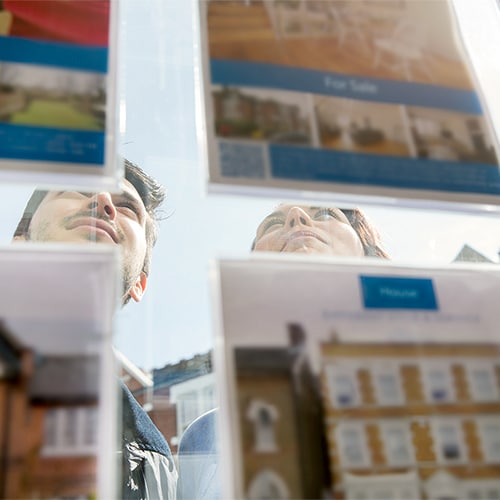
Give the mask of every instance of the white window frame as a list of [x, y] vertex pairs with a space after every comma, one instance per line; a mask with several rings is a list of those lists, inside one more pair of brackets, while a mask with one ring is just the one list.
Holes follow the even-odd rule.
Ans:
[[[347, 408], [360, 406], [361, 402], [360, 393], [358, 384], [357, 371], [354, 367], [347, 367], [334, 364], [328, 364], [325, 371], [327, 380], [327, 384], [330, 402], [333, 408]], [[351, 383], [352, 391], [352, 401], [347, 403], [339, 402], [339, 397], [341, 396], [341, 392], [338, 381], [338, 377], [343, 377]]]
[[[351, 422], [347, 423], [341, 422], [335, 427], [335, 438], [337, 446], [338, 455], [341, 467], [346, 469], [367, 468], [371, 466], [371, 460], [367, 442], [366, 427], [364, 423], [358, 422]], [[352, 446], [352, 443], [346, 443], [346, 432], [350, 432], [349, 436], [356, 436], [357, 442], [354, 446], [359, 446], [359, 449], [361, 460], [356, 462], [350, 461], [345, 452], [346, 446]]]
[[[71, 406], [67, 407], [62, 407], [48, 408], [45, 413], [44, 418], [44, 441], [42, 451], [43, 456], [69, 456], [96, 455], [98, 450], [98, 430], [99, 410], [97, 406]], [[70, 415], [75, 415], [75, 427], [69, 439], [67, 434]], [[95, 431], [91, 442], [86, 442], [88, 436], [87, 431], [89, 425], [94, 427]], [[48, 440], [47, 432], [52, 433], [52, 439]], [[49, 425], [53, 427], [49, 430]]]
[[[456, 400], [455, 390], [450, 361], [443, 358], [443, 360], [426, 363], [422, 364], [421, 367], [422, 376], [424, 384], [426, 400], [431, 403], [436, 404], [445, 404], [453, 402]], [[443, 382], [442, 386], [446, 392], [446, 397], [442, 399], [437, 398], [433, 395], [434, 391], [439, 390], [439, 387], [434, 386], [431, 376], [432, 373], [441, 373], [443, 376]]]
[[[480, 438], [482, 452], [485, 462], [497, 464], [500, 463], [500, 416], [493, 416], [491, 417], [482, 417], [476, 421]], [[498, 451], [493, 452], [492, 449], [493, 445]], [[487, 429], [493, 429], [494, 430], [488, 432]], [[492, 431], [493, 437], [491, 434]]]
[[[378, 365], [373, 368], [371, 375], [372, 383], [374, 388], [377, 404], [381, 406], [402, 406], [405, 402], [401, 381], [401, 375], [399, 366], [392, 366], [390, 365], [386, 366]], [[382, 385], [380, 377], [389, 376], [394, 377], [395, 381], [395, 392], [391, 398], [386, 397], [387, 392], [380, 386]]]
[[[462, 421], [458, 419], [449, 418], [439, 418], [432, 421], [432, 425], [434, 445], [434, 450], [438, 463], [449, 464], [460, 464], [468, 462], [468, 455], [463, 432]], [[445, 426], [454, 430], [456, 437], [455, 443], [459, 451], [459, 458], [450, 458], [446, 457], [443, 451], [444, 440], [441, 431]]]
[[[399, 420], [395, 421], [388, 421], [381, 421], [379, 429], [380, 429], [386, 463], [392, 466], [408, 466], [415, 463], [415, 454], [409, 422]], [[390, 450], [387, 444], [389, 440], [389, 433], [395, 429], [401, 433], [402, 440], [401, 444], [407, 452], [407, 459], [403, 460], [399, 457], [393, 455], [391, 456]]]
[[[499, 389], [493, 364], [489, 363], [488, 360], [478, 360], [473, 362], [468, 362], [466, 366], [467, 378], [470, 396], [473, 401], [480, 402], [490, 402], [499, 401]], [[480, 370], [488, 376], [491, 384], [491, 390], [487, 393], [481, 391], [481, 388], [477, 382], [473, 374], [479, 370]]]
[[177, 396], [176, 403], [178, 409], [177, 413], [178, 417], [178, 432], [183, 432], [200, 414], [198, 396], [198, 392], [194, 389], [182, 393]]

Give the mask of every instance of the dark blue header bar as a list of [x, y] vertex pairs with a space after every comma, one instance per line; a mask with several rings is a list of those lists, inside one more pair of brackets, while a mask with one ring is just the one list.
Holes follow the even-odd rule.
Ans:
[[6, 62], [45, 65], [68, 69], [106, 73], [108, 65], [108, 49], [102, 47], [84, 46], [54, 42], [37, 41], [23, 38], [0, 36], [0, 62]]
[[412, 189], [423, 189], [452, 192], [476, 193], [500, 195], [500, 171], [497, 166], [485, 164], [404, 157], [363, 154], [327, 149], [271, 144], [269, 150], [271, 161], [271, 170], [273, 178], [289, 180], [368, 185]]
[[344, 98], [444, 109], [471, 114], [482, 114], [482, 108], [477, 95], [474, 91], [464, 90], [428, 84], [372, 78], [270, 64], [211, 59], [211, 76], [213, 84], [258, 87], [329, 95]]
[[392, 277], [360, 276], [361, 289], [365, 308], [376, 309], [406, 309], [437, 310], [438, 307], [432, 280], [427, 278], [410, 278]]

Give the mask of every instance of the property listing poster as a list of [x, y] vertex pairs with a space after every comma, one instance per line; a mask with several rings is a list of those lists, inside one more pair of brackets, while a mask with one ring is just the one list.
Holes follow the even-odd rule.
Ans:
[[224, 496], [228, 498], [320, 498], [349, 499], [494, 498], [500, 494], [500, 339], [497, 317], [500, 275], [497, 266], [422, 268], [355, 262], [264, 256], [260, 259], [219, 261], [216, 271], [217, 280], [216, 295], [220, 309], [217, 370], [220, 395], [220, 434]]
[[[0, 404], [2, 419], [0, 431], [0, 497], [4, 499], [97, 498], [116, 498], [118, 434], [121, 430], [117, 401], [118, 385], [111, 343], [113, 322], [118, 287], [115, 279], [118, 255], [112, 248], [81, 249], [76, 246], [61, 248], [36, 245], [21, 245], [16, 249], [11, 246], [0, 247], [0, 273], [17, 285], [13, 289], [0, 291]], [[47, 293], [47, 282], [51, 282], [51, 292]]]
[[495, 138], [456, 25], [455, 15], [448, 1], [437, 1], [243, 0], [239, 1], [201, 0], [200, 4], [209, 177], [211, 189], [240, 191], [301, 190], [473, 203], [498, 203], [500, 180]]
[[21, 180], [25, 177], [31, 181], [52, 180], [59, 174], [67, 175], [68, 183], [74, 183], [75, 174], [86, 174], [98, 177], [111, 176], [115, 172], [113, 144], [114, 132], [114, 64], [109, 55], [115, 50], [115, 37], [111, 22], [116, 14], [115, 2], [111, 0], [22, 0], [4, 0], [0, 6], [0, 177], [8, 179]]

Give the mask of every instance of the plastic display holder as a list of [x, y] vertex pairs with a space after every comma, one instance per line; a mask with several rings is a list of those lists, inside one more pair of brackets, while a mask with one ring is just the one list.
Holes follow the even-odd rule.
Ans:
[[117, 46], [118, 2], [114, 0], [74, 0], [70, 2], [46, 2], [5, 0], [0, 11], [0, 181], [36, 184], [43, 188], [62, 186], [83, 191], [119, 191], [123, 168], [116, 154], [119, 117], [117, 102]]
[[[498, 167], [498, 143], [491, 121], [500, 118], [493, 85], [481, 85], [473, 69], [481, 51], [467, 53], [465, 43], [475, 33], [463, 32], [457, 16], [461, 2], [372, 2], [368, 5], [333, 0], [288, 2], [199, 0], [199, 14], [201, 46], [199, 89], [202, 117], [199, 128], [208, 160], [208, 188], [213, 192], [331, 201], [354, 204], [365, 203], [473, 211], [497, 211], [500, 200], [500, 171]], [[494, 2], [480, 2], [478, 15], [488, 20], [481, 29], [497, 38], [500, 19]]]
[[6, 285], [0, 294], [0, 403], [2, 413], [0, 491], [2, 498], [94, 497], [99, 498], [116, 498], [117, 402], [117, 384], [111, 345], [114, 313], [118, 303], [119, 288], [117, 281], [118, 256], [114, 248], [25, 244], [20, 243], [0, 249], [0, 272]]
[[446, 495], [462, 496], [468, 492], [500, 491], [497, 465], [500, 422], [500, 337], [498, 332], [499, 266], [454, 264], [444, 267], [398, 265], [374, 259], [311, 259], [290, 255], [262, 254], [251, 259], [228, 259], [219, 261], [212, 270], [216, 324], [216, 371], [220, 400], [219, 420], [221, 455], [220, 469], [225, 498], [262, 498], [266, 493], [275, 498], [347, 498], [369, 496], [409, 498], [433, 497], [446, 486]]

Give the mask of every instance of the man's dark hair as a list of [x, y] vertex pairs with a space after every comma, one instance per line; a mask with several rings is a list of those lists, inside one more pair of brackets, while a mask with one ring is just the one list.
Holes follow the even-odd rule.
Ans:
[[[147, 247], [145, 259], [142, 271], [147, 275], [149, 274], [151, 265], [152, 249], [157, 240], [158, 226], [159, 219], [161, 221], [160, 207], [166, 196], [166, 191], [164, 187], [154, 179], [143, 171], [139, 166], [126, 159], [124, 160], [125, 170], [125, 179], [129, 181], [137, 191], [142, 201], [149, 216], [146, 221], [146, 235]], [[45, 190], [35, 190], [28, 201], [22, 216], [14, 233], [14, 237], [28, 237], [31, 221], [34, 214], [49, 191]]]

